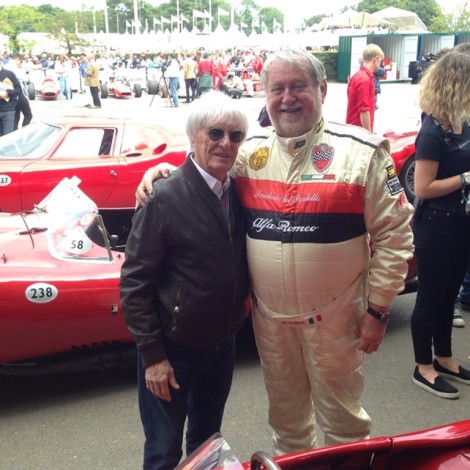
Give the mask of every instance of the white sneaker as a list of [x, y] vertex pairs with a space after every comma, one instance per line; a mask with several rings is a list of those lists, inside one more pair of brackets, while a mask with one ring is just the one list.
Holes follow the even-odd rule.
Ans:
[[460, 313], [456, 310], [454, 310], [453, 321], [453, 327], [461, 328], [465, 327], [465, 321]]

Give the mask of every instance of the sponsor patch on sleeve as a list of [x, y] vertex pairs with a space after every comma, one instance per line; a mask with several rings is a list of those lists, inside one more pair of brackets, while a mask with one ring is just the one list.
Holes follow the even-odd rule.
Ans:
[[389, 179], [394, 177], [398, 175], [396, 175], [396, 170], [394, 166], [395, 165], [391, 165], [387, 167], [386, 168], [387, 174]]
[[392, 196], [396, 195], [403, 191], [403, 189], [399, 180], [396, 174], [396, 170], [394, 166], [395, 165], [391, 165], [386, 167], [387, 175], [387, 179], [386, 183], [389, 191]]
[[396, 195], [403, 191], [403, 189], [399, 180], [398, 177], [393, 177], [395, 178], [392, 178], [387, 181], [387, 185], [390, 193], [392, 196]]

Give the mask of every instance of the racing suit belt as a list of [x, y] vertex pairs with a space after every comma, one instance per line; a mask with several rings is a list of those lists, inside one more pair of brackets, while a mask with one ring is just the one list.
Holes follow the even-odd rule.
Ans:
[[289, 326], [300, 328], [306, 328], [315, 326], [319, 322], [323, 321], [331, 310], [336, 310], [337, 304], [343, 301], [343, 297], [351, 291], [356, 291], [360, 284], [364, 279], [364, 272], [360, 272], [356, 279], [339, 294], [333, 301], [328, 304], [312, 310], [308, 312], [292, 315], [286, 315], [269, 309], [253, 292], [252, 297], [258, 308], [271, 315], [272, 319]]

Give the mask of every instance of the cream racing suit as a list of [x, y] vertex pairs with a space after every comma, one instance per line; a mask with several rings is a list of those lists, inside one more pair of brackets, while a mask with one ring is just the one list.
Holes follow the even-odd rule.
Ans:
[[388, 152], [389, 143], [356, 126], [326, 124], [322, 121], [315, 129], [298, 138], [279, 138], [275, 133], [265, 138], [255, 138], [245, 143], [234, 168], [237, 188], [247, 219], [247, 252], [253, 287], [253, 323], [269, 399], [269, 422], [274, 431], [274, 451], [279, 454], [308, 449], [316, 446], [314, 423], [315, 417], [325, 436], [325, 446], [367, 438], [370, 431], [370, 418], [359, 402], [363, 389], [363, 353], [358, 350], [358, 323], [367, 308], [367, 301], [388, 307], [404, 286], [408, 259], [412, 257], [412, 234], [409, 224], [412, 211], [396, 175], [393, 162]]

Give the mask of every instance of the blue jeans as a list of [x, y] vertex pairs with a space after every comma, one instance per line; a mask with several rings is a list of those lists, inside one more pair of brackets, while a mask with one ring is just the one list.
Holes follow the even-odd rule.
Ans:
[[14, 128], [15, 113], [15, 109], [7, 111], [0, 111], [0, 136], [13, 132]]
[[187, 350], [171, 342], [166, 342], [165, 347], [168, 359], [174, 369], [176, 380], [180, 387], [179, 391], [171, 388], [171, 401], [167, 402], [156, 397], [146, 388], [144, 371], [139, 355], [138, 362], [138, 382], [140, 414], [145, 436], [144, 455], [144, 470], [174, 470], [182, 456], [182, 445], [185, 419], [188, 418], [186, 437], [186, 454], [188, 455], [213, 434], [220, 431], [226, 401], [231, 387], [235, 358], [235, 338], [228, 341], [202, 351]]
[[71, 97], [70, 89], [68, 81], [68, 77], [62, 77], [64, 76], [60, 77], [59, 76], [60, 93], [59, 97], [61, 102], [64, 96], [69, 101]]
[[169, 81], [170, 89], [170, 93], [172, 97], [174, 106], [178, 106], [179, 104], [178, 90], [179, 86], [179, 77], [170, 77]]
[[458, 300], [460, 300], [466, 304], [470, 304], [470, 265], [466, 273], [460, 289], [460, 291], [458, 295]]

